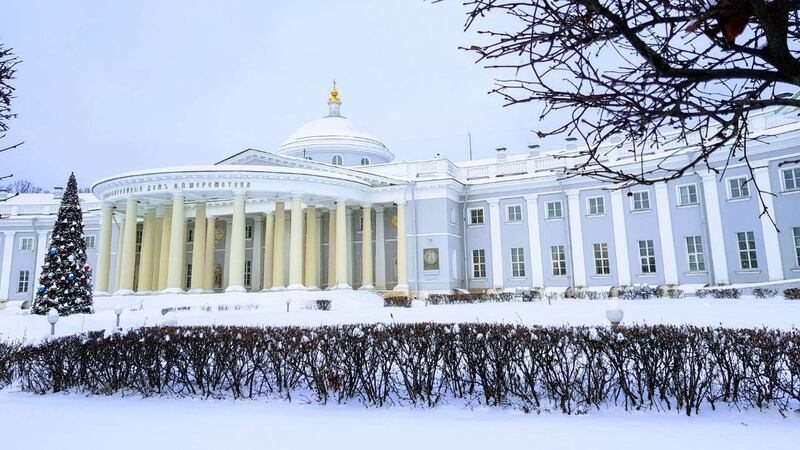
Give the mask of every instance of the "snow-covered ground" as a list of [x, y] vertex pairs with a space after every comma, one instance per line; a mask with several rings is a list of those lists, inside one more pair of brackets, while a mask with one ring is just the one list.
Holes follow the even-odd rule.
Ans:
[[518, 411], [486, 408], [468, 409], [445, 406], [432, 409], [409, 409], [403, 408], [367, 409], [357, 405], [311, 405], [300, 402], [211, 400], [151, 398], [91, 397], [57, 394], [40, 397], [7, 389], [0, 392], [0, 423], [3, 427], [0, 449], [149, 449], [209, 449], [248, 448], [352, 450], [361, 449], [514, 449], [519, 448], [640, 450], [644, 448], [673, 449], [794, 449], [800, 441], [798, 417], [782, 418], [775, 412], [704, 411], [701, 415], [689, 417], [675, 413], [627, 412], [620, 410], [595, 411], [583, 416], [569, 416], [558, 413], [527, 415]]
[[[361, 292], [343, 292], [291, 293], [276, 293], [101, 297], [96, 300], [96, 314], [61, 317], [56, 328], [56, 335], [65, 335], [88, 330], [112, 329], [116, 320], [113, 310], [116, 305], [125, 306], [120, 320], [123, 328], [157, 325], [171, 319], [161, 313], [164, 308], [191, 308], [175, 311], [174, 317], [179, 325], [241, 324], [246, 325], [314, 325], [351, 323], [436, 322], [486, 322], [555, 325], [608, 325], [605, 315], [607, 301], [573, 300], [544, 301], [528, 303], [517, 302], [427, 306], [422, 302], [415, 302], [413, 308], [384, 308], [373, 294]], [[730, 327], [765, 327], [786, 329], [800, 327], [800, 301], [791, 301], [780, 298], [762, 300], [747, 296], [737, 300], [704, 298], [633, 300], [621, 302], [625, 315], [623, 323], [718, 325]], [[50, 334], [46, 317], [30, 315], [19, 309], [19, 303], [11, 302], [0, 314], [0, 335], [7, 339], [37, 340]], [[330, 298], [334, 300], [332, 312], [312, 310], [307, 299]], [[287, 312], [285, 299], [294, 296]]]

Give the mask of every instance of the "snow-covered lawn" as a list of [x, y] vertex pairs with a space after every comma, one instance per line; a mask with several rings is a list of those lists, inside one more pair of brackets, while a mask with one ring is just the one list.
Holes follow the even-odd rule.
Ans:
[[[353, 300], [348, 303], [334, 300], [334, 311], [319, 311], [308, 309], [308, 303], [297, 296], [293, 301], [287, 314], [285, 299], [288, 293], [268, 293], [264, 294], [233, 294], [103, 297], [96, 300], [96, 314], [62, 317], [56, 328], [58, 336], [89, 330], [110, 329], [115, 324], [114, 306], [119, 304], [125, 307], [121, 320], [123, 328], [158, 325], [170, 318], [162, 314], [162, 308], [191, 308], [185, 311], [177, 310], [174, 315], [179, 325], [237, 324], [246, 325], [301, 325], [310, 326], [328, 324], [392, 322], [487, 322], [556, 325], [608, 325], [605, 315], [607, 301], [559, 300], [550, 304], [546, 301], [527, 303], [522, 302], [426, 306], [421, 302], [415, 302], [413, 308], [387, 308], [364, 293], [342, 293], [326, 294]], [[800, 326], [800, 302], [780, 298], [763, 300], [748, 296], [737, 300], [705, 298], [661, 299], [621, 301], [625, 316], [623, 323], [718, 325], [730, 327], [764, 327], [788, 329]], [[28, 315], [19, 309], [19, 304], [11, 302], [0, 314], [0, 335], [7, 339], [35, 340], [49, 334], [49, 325], [44, 317]], [[322, 298], [322, 293], [305, 294], [310, 298]]]
[[0, 423], [3, 427], [0, 449], [149, 449], [324, 449], [483, 449], [678, 449], [794, 449], [800, 441], [800, 425], [796, 416], [784, 420], [776, 413], [705, 411], [699, 416], [688, 417], [674, 413], [638, 412], [629, 413], [619, 410], [605, 410], [582, 416], [569, 416], [558, 413], [527, 415], [518, 411], [486, 408], [468, 409], [445, 406], [432, 409], [409, 409], [403, 408], [367, 409], [357, 405], [311, 405], [300, 402], [211, 400], [151, 398], [91, 397], [58, 394], [39, 396], [6, 389], [0, 392]]

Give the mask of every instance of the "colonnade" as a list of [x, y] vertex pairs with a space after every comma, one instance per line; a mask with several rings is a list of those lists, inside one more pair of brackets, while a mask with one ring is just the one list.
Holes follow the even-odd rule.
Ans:
[[[185, 293], [186, 217], [186, 202], [183, 193], [174, 193], [171, 204], [145, 204], [143, 209], [135, 197], [127, 198], [118, 238], [114, 294], [125, 295], [135, 293]], [[257, 214], [253, 240], [254, 251], [250, 268], [251, 285], [266, 290], [320, 289], [318, 265], [321, 254], [320, 220], [326, 206], [305, 204], [301, 195], [293, 195], [288, 199], [276, 201], [274, 211]], [[213, 292], [215, 287], [215, 268], [214, 260], [217, 217], [210, 215], [205, 201], [194, 202], [194, 218], [189, 293]], [[360, 289], [385, 291], [384, 207], [362, 204], [363, 221]], [[348, 233], [348, 206], [345, 199], [337, 199], [333, 207], [329, 206], [328, 289], [350, 290], [348, 256], [351, 252], [352, 241]], [[245, 192], [235, 192], [233, 196], [229, 243], [226, 247], [226, 275], [225, 292], [245, 292], [247, 196]], [[95, 282], [96, 295], [111, 293], [111, 251], [114, 204], [108, 203], [102, 207], [100, 237]], [[405, 202], [397, 202], [397, 290], [408, 291], [406, 249]], [[140, 211], [144, 217], [138, 266], [136, 265], [137, 227]], [[287, 206], [289, 207], [288, 274], [285, 269]], [[373, 229], [372, 211], [375, 211], [378, 230]], [[373, 230], [377, 247], [373, 255]]]

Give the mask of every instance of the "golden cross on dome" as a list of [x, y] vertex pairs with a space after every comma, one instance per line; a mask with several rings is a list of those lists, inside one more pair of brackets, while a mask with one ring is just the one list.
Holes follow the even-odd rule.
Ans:
[[336, 88], [336, 81], [334, 77], [333, 82], [333, 88], [331, 92], [330, 93], [329, 103], [341, 103], [341, 101], [338, 96], [338, 92]]

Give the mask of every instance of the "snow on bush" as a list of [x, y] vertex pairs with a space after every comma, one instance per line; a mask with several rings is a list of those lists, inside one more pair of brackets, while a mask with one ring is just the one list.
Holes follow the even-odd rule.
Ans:
[[357, 401], [367, 406], [404, 405], [429, 407], [444, 403], [516, 407], [526, 411], [557, 410], [572, 414], [614, 405], [630, 409], [676, 410], [691, 416], [703, 405], [761, 409], [775, 407], [784, 412], [800, 408], [800, 330], [702, 328], [687, 326], [634, 326], [615, 329], [584, 327], [527, 327], [519, 325], [418, 323], [414, 324], [340, 325], [314, 328], [221, 326], [209, 327], [150, 327], [110, 336], [97, 332], [55, 339], [19, 348], [6, 345], [0, 353], [0, 380], [10, 381], [10, 373], [23, 390], [39, 393], [74, 391], [90, 393], [250, 398], [263, 396], [290, 399], [300, 396], [320, 403]]

